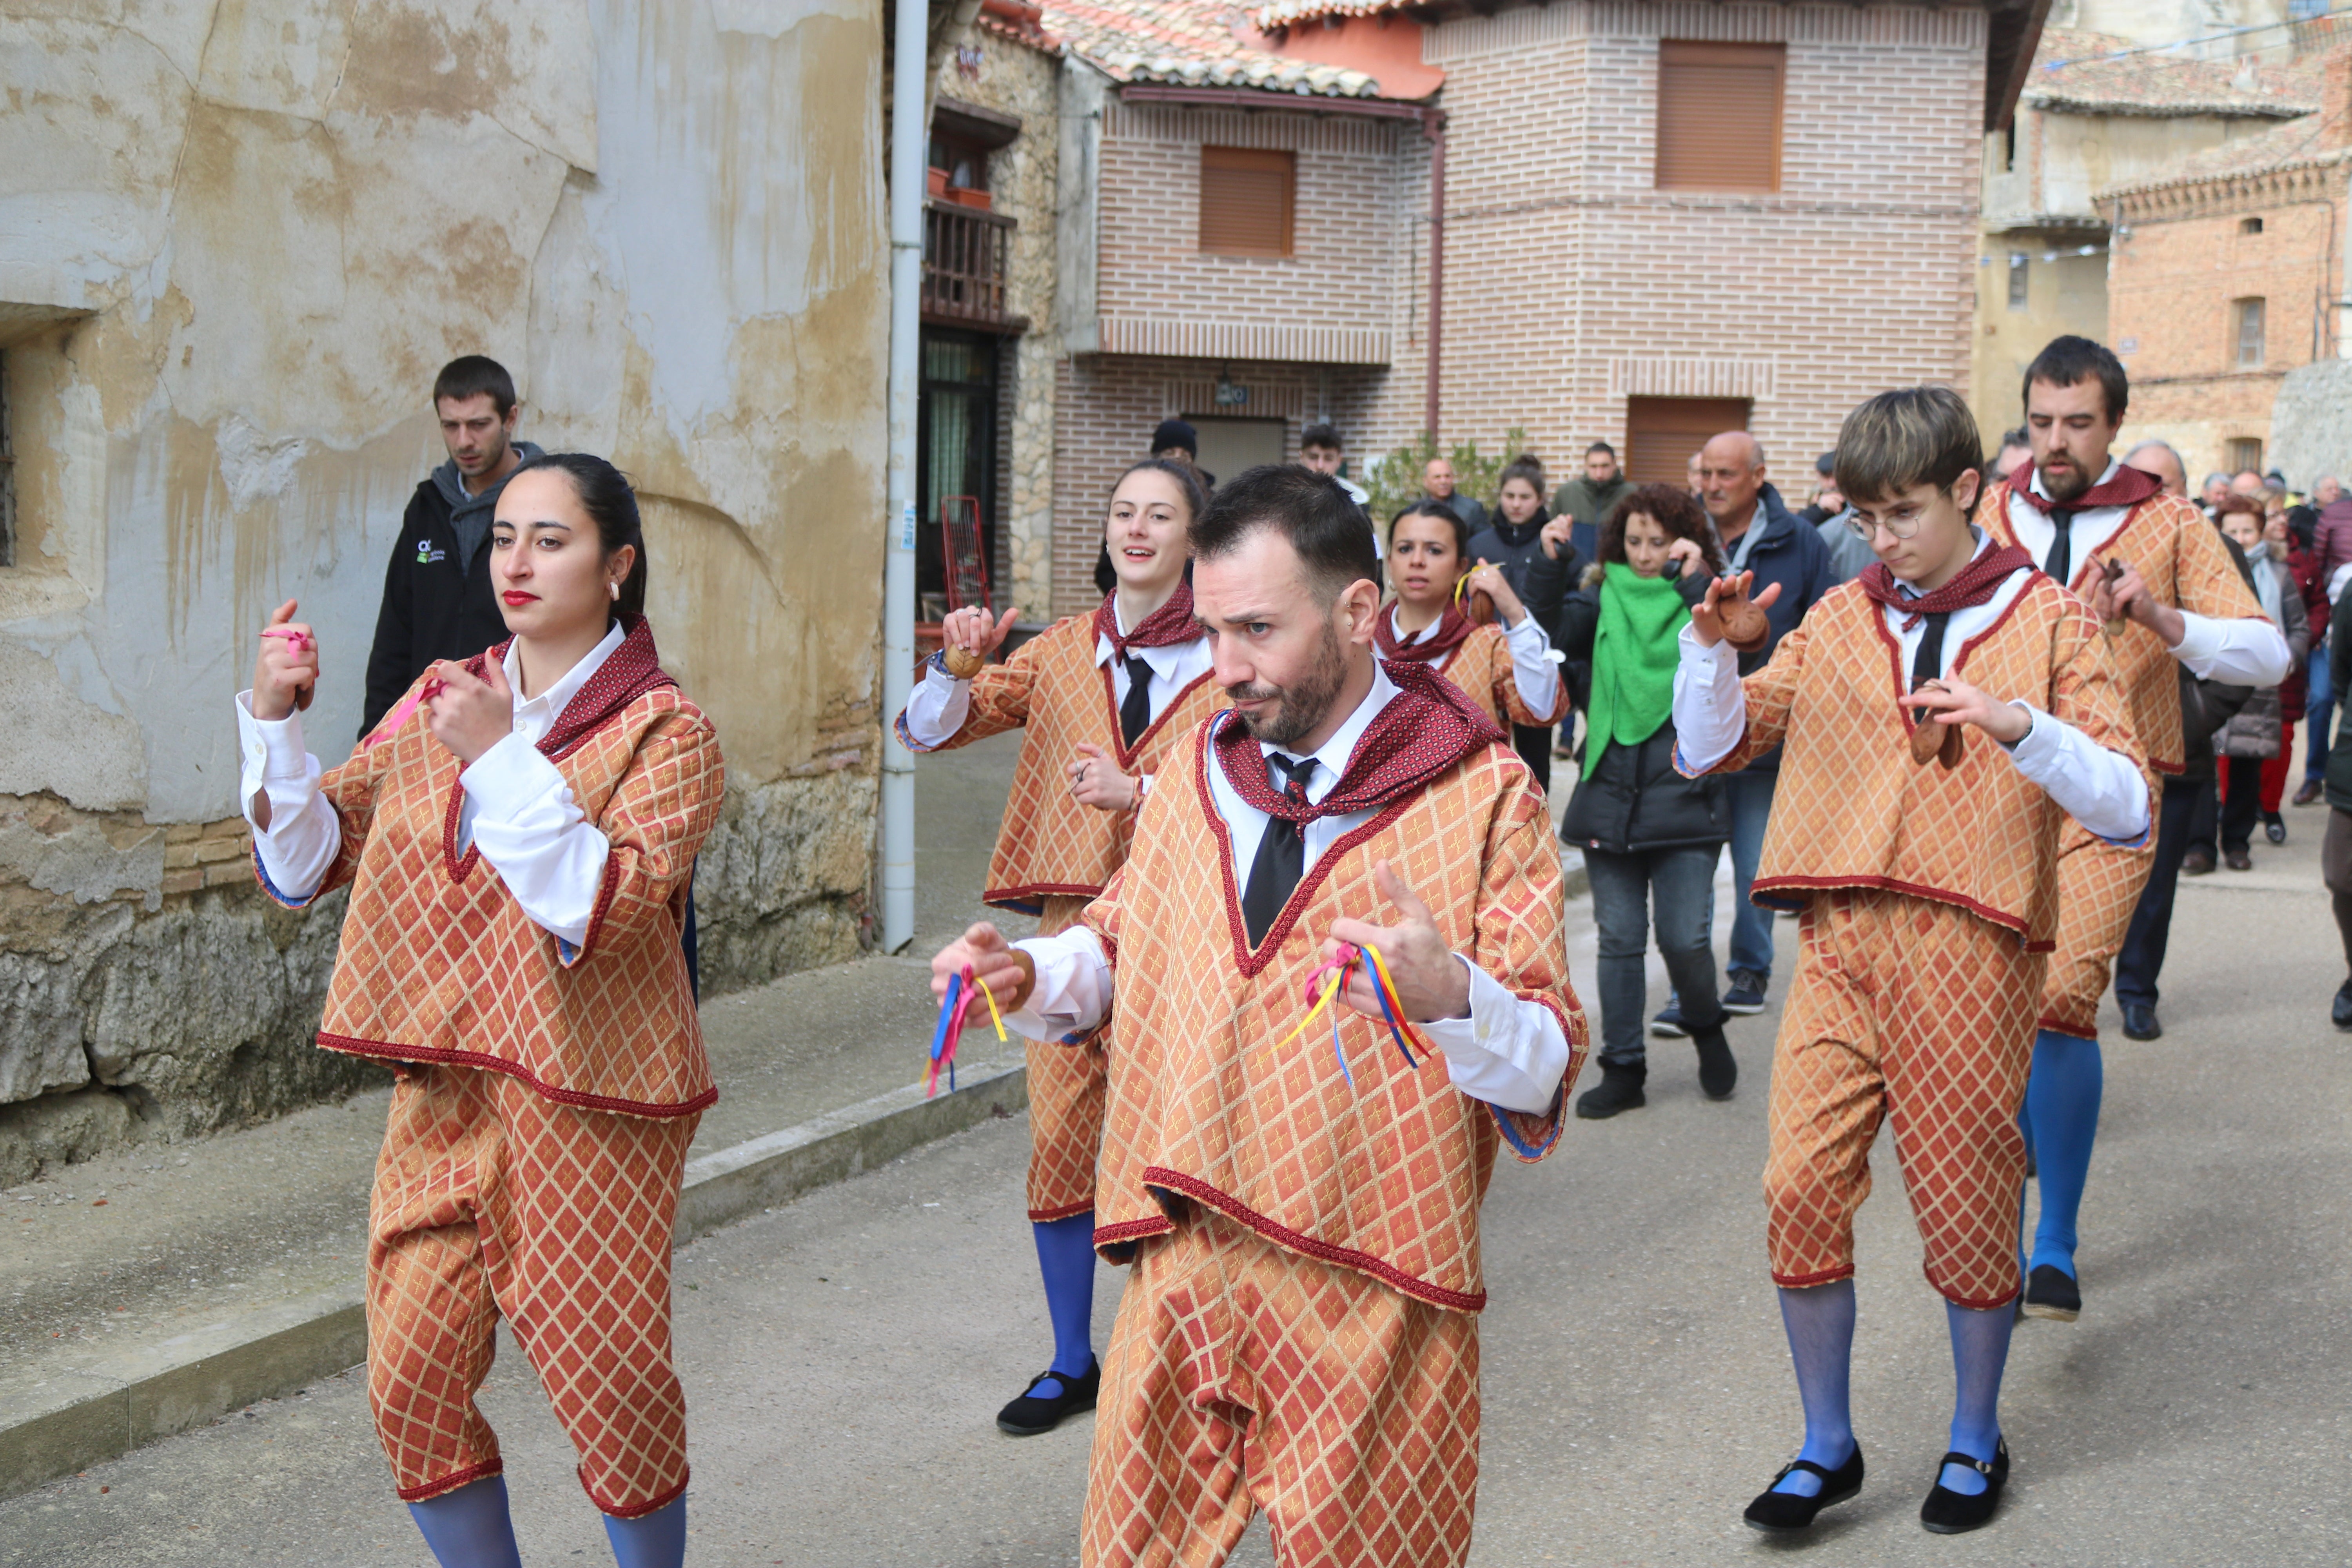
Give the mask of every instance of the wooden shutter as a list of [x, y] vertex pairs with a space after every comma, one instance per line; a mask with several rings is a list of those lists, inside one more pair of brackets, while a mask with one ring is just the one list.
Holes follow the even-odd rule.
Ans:
[[1647, 397], [1635, 395], [1627, 402], [1625, 473], [1633, 483], [1686, 484], [1688, 458], [1716, 434], [1747, 428], [1751, 405], [1747, 399]]
[[1738, 44], [1665, 40], [1659, 45], [1655, 188], [1727, 191], [1777, 191], [1780, 187], [1785, 46], [1780, 44]]
[[1205, 146], [1202, 147], [1199, 248], [1204, 254], [1285, 258], [1292, 256], [1296, 177], [1295, 153], [1290, 151]]

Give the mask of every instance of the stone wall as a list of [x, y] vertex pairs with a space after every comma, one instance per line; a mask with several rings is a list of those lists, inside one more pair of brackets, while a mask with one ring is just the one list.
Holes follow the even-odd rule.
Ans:
[[231, 708], [268, 608], [289, 597], [319, 628], [324, 667], [307, 738], [328, 767], [350, 751], [383, 569], [412, 489], [442, 457], [428, 397], [435, 370], [459, 353], [489, 353], [517, 374], [528, 439], [609, 456], [638, 483], [648, 534], [651, 616], [667, 666], [719, 724], [730, 795], [698, 874], [705, 983], [717, 991], [857, 952], [864, 938], [876, 794], [885, 327], [877, 12], [847, 0], [389, 0], [356, 8], [295, 0], [177, 0], [75, 9], [0, 0], [0, 364], [16, 459], [17, 563], [0, 572], [0, 1183], [134, 1136], [178, 1136], [267, 1115], [367, 1081], [370, 1071], [310, 1046], [341, 904], [297, 917], [267, 906], [246, 880]]

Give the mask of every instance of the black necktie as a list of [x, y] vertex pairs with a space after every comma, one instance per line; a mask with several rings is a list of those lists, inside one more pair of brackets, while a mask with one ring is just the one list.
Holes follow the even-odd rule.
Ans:
[[1150, 722], [1150, 690], [1152, 668], [1140, 656], [1129, 655], [1123, 660], [1129, 682], [1128, 692], [1120, 706], [1119, 716], [1123, 746], [1131, 751]]
[[[1925, 626], [1913, 661], [1911, 685], [1915, 691], [1925, 681], [1937, 679], [1942, 676], [1942, 650], [1946, 627], [1950, 613], [1928, 613], [1924, 616]], [[2060, 534], [2060, 546], [2063, 546], [2065, 535]]]
[[2072, 566], [2070, 531], [2075, 510], [2068, 508], [2053, 507], [2049, 514], [2053, 529], [2053, 540], [2043, 567], [2045, 573], [2062, 584], [2071, 583]]
[[[1256, 853], [1243, 898], [1243, 910], [1250, 947], [1256, 948], [1304, 875], [1303, 825], [1279, 816], [1269, 818]], [[1313, 757], [1294, 761], [1278, 753], [1268, 753], [1267, 760], [1282, 785], [1282, 793], [1297, 804], [1307, 804], [1306, 786], [1318, 766]]]

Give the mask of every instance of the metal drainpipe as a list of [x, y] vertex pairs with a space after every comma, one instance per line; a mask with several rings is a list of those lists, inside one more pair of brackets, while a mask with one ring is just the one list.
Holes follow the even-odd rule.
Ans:
[[1430, 257], [1424, 425], [1434, 439], [1439, 427], [1440, 413], [1442, 300], [1444, 263], [1444, 110], [1425, 110], [1422, 120], [1432, 144], [1431, 159]]
[[925, 145], [928, 116], [926, 83], [928, 0], [895, 0], [889, 186], [890, 300], [887, 494], [887, 499], [883, 655], [883, 752], [880, 805], [882, 949], [895, 953], [912, 942], [914, 918], [914, 762], [896, 733], [895, 718], [907, 705], [912, 684], [915, 603], [915, 452]]

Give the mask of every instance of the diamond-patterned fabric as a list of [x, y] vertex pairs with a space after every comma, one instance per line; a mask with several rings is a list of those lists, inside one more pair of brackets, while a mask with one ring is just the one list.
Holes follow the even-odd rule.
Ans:
[[1538, 714], [1528, 705], [1517, 688], [1507, 637], [1500, 626], [1491, 623], [1476, 626], [1458, 648], [1436, 668], [1457, 686], [1507, 734], [1510, 725], [1540, 726], [1557, 722], [1565, 716], [1572, 702], [1565, 680], [1559, 681], [1553, 711]]
[[[1026, 1187], [1028, 1218], [1038, 1223], [1066, 1218], [1092, 1210], [1107, 1106], [1108, 1065], [1103, 1035], [1098, 1030], [1078, 1044], [1031, 1040], [1025, 1047], [1032, 1144]], [[1056, 894], [1045, 899], [1036, 934], [1053, 935], [1076, 924], [1088, 900]]]
[[496, 1321], [503, 1314], [530, 1359], [557, 1416], [580, 1455], [580, 1480], [603, 1512], [631, 1518], [663, 1507], [686, 1489], [685, 1405], [671, 1353], [670, 1249], [684, 1163], [699, 1113], [656, 1119], [579, 1109], [548, 1100], [511, 1076], [464, 1067], [428, 1066], [404, 1069], [396, 1085], [372, 1196], [367, 1300], [370, 1405], [402, 1499], [423, 1501], [502, 1468], [496, 1438], [473, 1401], [494, 1357]]
[[[1223, 691], [1206, 673], [1169, 703], [1130, 750], [1122, 743], [1112, 672], [1094, 663], [1096, 627], [1092, 615], [1065, 618], [1016, 650], [1004, 663], [985, 666], [971, 682], [970, 712], [958, 732], [936, 750], [949, 750], [1015, 728], [1027, 728], [982, 899], [989, 904], [1036, 914], [1044, 900], [1058, 893], [1091, 899], [1125, 860], [1136, 814], [1107, 812], [1076, 801], [1064, 771], [1082, 742], [1101, 746], [1125, 772], [1160, 774], [1186, 735], [1219, 706]], [[900, 739], [918, 752], [926, 750], [908, 737], [902, 712], [895, 721]]]
[[2060, 920], [2056, 948], [2048, 966], [2038, 1026], [2088, 1040], [2098, 1038], [2097, 1010], [2153, 866], [2150, 854], [2117, 848], [2069, 821], [2063, 835], [2058, 869]]
[[320, 786], [341, 818], [341, 848], [318, 891], [350, 883], [352, 889], [318, 1040], [327, 1049], [398, 1061], [464, 1064], [516, 1075], [544, 1095], [572, 1105], [655, 1117], [698, 1111], [717, 1100], [680, 947], [693, 860], [722, 807], [725, 769], [712, 725], [672, 684], [638, 691], [585, 733], [566, 721], [567, 750], [551, 757], [582, 811], [612, 845], [596, 916], [582, 947], [571, 950], [530, 919], [476, 847], [455, 856], [463, 764], [418, 721], [326, 773]]
[[[2161, 493], [2133, 508], [2119, 529], [2105, 541], [2074, 538], [2073, 588], [2087, 600], [2093, 561], [2118, 557], [2138, 571], [2158, 602], [2217, 619], [2261, 617], [2260, 605], [2237, 572], [2219, 532], [2192, 501]], [[2157, 772], [2178, 774], [2185, 763], [2175, 661], [2156, 634], [2137, 622], [2126, 621], [2108, 642], [2126, 697], [2131, 724]], [[2003, 543], [2018, 543], [2009, 518], [2010, 483], [1991, 485], [1979, 504], [1974, 521]]]
[[[1908, 740], [1912, 721], [1897, 700], [1909, 687], [1899, 647], [1880, 610], [1854, 583], [1825, 595], [1761, 669], [1744, 679], [1748, 726], [1739, 744], [1713, 771], [1733, 772], [1784, 739], [1786, 747], [1753, 893], [1757, 903], [1793, 907], [1822, 888], [1880, 888], [1949, 903], [2011, 929], [2042, 952], [2054, 945], [2058, 925], [2058, 850], [2064, 813], [1980, 731], [1968, 731], [1958, 768], [1913, 763]], [[2021, 699], [2083, 731], [2091, 741], [2147, 764], [2131, 728], [2106, 639], [2084, 605], [2047, 578], [2035, 574], [1999, 621], [1957, 651], [1949, 668], [2000, 700]], [[2152, 837], [2136, 849], [2116, 849], [2147, 864]]]
[[1339, 1013], [1352, 1084], [1342, 1075], [1325, 1019], [1276, 1049], [1310, 1005], [1302, 994], [1332, 920], [1347, 914], [1384, 923], [1397, 918], [1372, 883], [1375, 864], [1385, 859], [1431, 908], [1445, 941], [1516, 994], [1554, 1009], [1572, 1051], [1566, 1079], [1572, 1084], [1588, 1047], [1587, 1023], [1566, 976], [1560, 862], [1539, 788], [1508, 745], [1492, 741], [1339, 839], [1308, 870], [1255, 950], [1246, 941], [1227, 832], [1208, 792], [1209, 747], [1194, 738], [1146, 801], [1129, 864], [1085, 913], [1115, 964], [1109, 1112], [1097, 1194], [1097, 1244], [1118, 1259], [1127, 1243], [1170, 1227], [1154, 1187], [1191, 1195], [1291, 1250], [1360, 1271], [1403, 1293], [1463, 1312], [1484, 1306], [1476, 1216], [1498, 1144], [1507, 1140], [1522, 1159], [1541, 1158], [1559, 1134], [1565, 1096], [1545, 1116], [1520, 1115], [1473, 1100], [1454, 1089], [1435, 1055], [1409, 1069], [1383, 1029], [1349, 1009]]
[[2010, 1301], [2021, 1288], [2017, 1246], [2026, 1152], [2019, 1121], [2046, 959], [2021, 950], [2014, 933], [1946, 903], [1871, 889], [1841, 889], [1811, 899], [1801, 921], [1801, 956], [1775, 1047], [1769, 1100], [1769, 1142], [1765, 1179], [1771, 1277], [1780, 1287], [1811, 1287], [1853, 1273], [1853, 1216], [1871, 1189], [1868, 1153], [1883, 1116], [1891, 1116], [1897, 1153], [1924, 1247], [1929, 1284], [1955, 1304], [1983, 1310]]
[[1268, 1513], [1276, 1562], [1284, 1568], [1455, 1568], [1468, 1557], [1475, 1495], [1480, 1419], [1477, 1319], [1405, 1298], [1353, 1271], [1287, 1251], [1216, 1214], [1195, 1208], [1172, 1234], [1143, 1242], [1114, 1331], [1097, 1408], [1080, 1548], [1084, 1568], [1207, 1568], [1223, 1563], [1258, 1508]]

